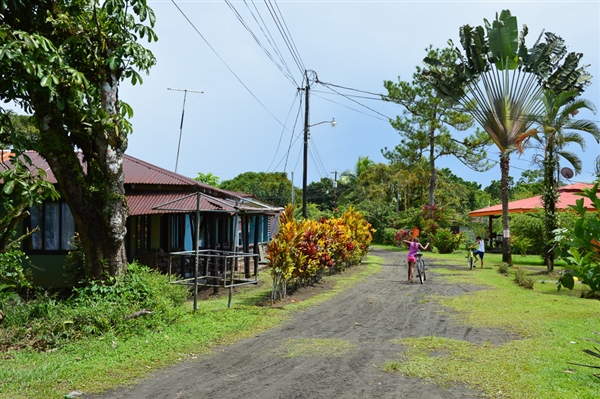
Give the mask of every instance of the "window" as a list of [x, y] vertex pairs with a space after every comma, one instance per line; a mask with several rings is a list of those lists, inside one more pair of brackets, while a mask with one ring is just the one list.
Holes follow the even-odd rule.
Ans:
[[74, 219], [68, 205], [64, 202], [47, 202], [40, 206], [35, 206], [30, 209], [30, 229], [39, 226], [40, 229], [31, 237], [29, 249], [36, 251], [42, 250], [49, 251], [66, 251], [72, 249], [70, 242], [75, 233], [75, 224]]

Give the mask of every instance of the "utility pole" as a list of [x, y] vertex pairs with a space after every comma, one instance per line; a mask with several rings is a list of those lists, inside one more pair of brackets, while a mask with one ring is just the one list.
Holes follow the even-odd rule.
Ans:
[[184, 120], [185, 106], [187, 94], [188, 92], [201, 94], [204, 92], [202, 91], [196, 91], [184, 89], [168, 88], [167, 87], [168, 90], [175, 91], [183, 91], [184, 95], [182, 111], [180, 126], [180, 130], [179, 137], [177, 152], [175, 167], [174, 172], [176, 173], [177, 171], [180, 148], [182, 134], [183, 122]]
[[304, 139], [303, 162], [303, 174], [302, 197], [302, 214], [303, 218], [307, 219], [307, 174], [308, 152], [309, 124], [309, 95], [310, 83], [308, 77], [308, 73], [309, 72], [305, 71], [306, 84], [305, 91], [305, 107], [304, 130]]
[[334, 174], [333, 188], [334, 206], [337, 207], [337, 200], [336, 195], [337, 183], [338, 171], [336, 170], [330, 173]]
[[309, 127], [319, 125], [325, 123], [330, 123], [333, 128], [337, 125], [334, 117], [331, 121], [323, 121], [310, 125], [309, 122], [309, 98], [310, 82], [308, 76], [308, 71], [305, 70], [306, 88], [298, 90], [305, 90], [305, 108], [304, 131], [304, 141], [303, 164], [302, 205], [302, 214], [303, 218], [307, 219], [307, 175], [308, 153]]

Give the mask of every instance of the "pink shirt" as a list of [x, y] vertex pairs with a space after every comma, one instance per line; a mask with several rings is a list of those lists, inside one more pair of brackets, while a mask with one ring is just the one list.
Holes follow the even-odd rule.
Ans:
[[419, 243], [415, 242], [411, 242], [409, 245], [409, 249], [407, 257], [415, 257], [419, 250]]

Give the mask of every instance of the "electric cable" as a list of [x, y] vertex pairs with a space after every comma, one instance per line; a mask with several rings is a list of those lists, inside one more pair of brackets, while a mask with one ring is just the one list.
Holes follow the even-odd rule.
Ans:
[[[293, 75], [278, 46], [276, 40], [275, 40], [256, 5], [256, 3], [252, 0], [251, 1], [256, 13], [260, 19], [260, 24], [252, 12], [246, 0], [244, 2], [253, 16], [259, 27], [273, 48], [279, 59], [285, 68], [289, 75], [293, 80]], [[264, 31], [262, 28], [264, 25]], [[295, 85], [297, 85], [294, 80]]]
[[299, 55], [295, 50], [295, 46], [293, 45], [291, 37], [288, 36], [283, 28], [282, 24], [278, 17], [276, 12], [268, 0], [265, 0], [265, 4], [276, 26], [280, 33], [282, 38], [290, 53], [293, 59], [302, 74], [305, 69]]
[[267, 112], [275, 120], [282, 126], [285, 128], [285, 126], [256, 96], [246, 85], [239, 77], [229, 66], [210, 44], [207, 40], [196, 27], [175, 1], [176, 0], [171, 0], [172, 2], [178, 10], [196, 32], [208, 46], [219, 59], [242, 85], [250, 94]]
[[[292, 84], [296, 85], [293, 76], [289, 71], [289, 67], [286, 72], [283, 66], [278, 63], [268, 49], [264, 46], [260, 40], [254, 33], [245, 21], [241, 15], [233, 5], [230, 0], [225, 0], [225, 2], [229, 7], [240, 22], [250, 35], [264, 52], [267, 56], [276, 66]], [[255, 19], [256, 22], [256, 16]]]
[[[277, 146], [277, 147], [272, 160], [268, 168], [267, 167], [267, 172], [271, 171], [271, 167], [275, 161], [276, 158], [278, 153], [285, 130], [286, 129], [282, 129], [279, 140]], [[287, 116], [286, 119], [286, 124], [289, 117], [291, 113], [297, 98], [299, 97], [297, 91]], [[294, 128], [292, 129], [292, 133], [295, 129], [296, 123], [298, 119], [298, 115], [296, 118], [296, 122], [294, 124]], [[288, 151], [289, 153], [289, 148]]]

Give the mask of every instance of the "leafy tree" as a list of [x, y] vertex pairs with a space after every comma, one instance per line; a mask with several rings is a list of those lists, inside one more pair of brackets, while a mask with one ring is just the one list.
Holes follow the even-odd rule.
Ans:
[[513, 186], [511, 190], [511, 198], [514, 200], [522, 199], [531, 197], [541, 195], [543, 190], [543, 181], [542, 170], [538, 169], [530, 169], [522, 171], [520, 178]]
[[543, 185], [542, 200], [545, 212], [544, 225], [544, 240], [546, 244], [544, 250], [544, 258], [548, 272], [554, 271], [554, 242], [555, 232], [558, 227], [556, 211], [556, 206], [559, 196], [557, 189], [559, 182], [559, 158], [563, 158], [573, 166], [576, 173], [581, 173], [581, 161], [576, 154], [565, 150], [566, 146], [571, 143], [575, 143], [585, 150], [585, 141], [579, 132], [590, 133], [596, 140], [600, 140], [600, 130], [594, 122], [587, 120], [577, 120], [572, 118], [582, 109], [588, 109], [595, 113], [595, 107], [589, 100], [577, 99], [578, 91], [567, 91], [557, 94], [550, 90], [546, 90], [542, 98], [544, 108], [541, 114], [534, 116], [534, 119], [539, 126], [539, 133], [536, 129], [534, 137], [541, 144], [543, 152]]
[[475, 119], [490, 136], [500, 151], [500, 160], [502, 191], [503, 262], [512, 264], [508, 212], [509, 193], [508, 186], [510, 154], [521, 147], [533, 122], [528, 116], [538, 114], [542, 106], [539, 100], [543, 90], [550, 89], [557, 93], [572, 90], [580, 94], [590, 82], [591, 77], [584, 66], [579, 66], [580, 53], [568, 53], [564, 41], [553, 33], [547, 32], [529, 49], [524, 41], [529, 29], [525, 26], [519, 36], [517, 20], [508, 10], [503, 10], [491, 24], [484, 19], [485, 25], [473, 27], [465, 25], [460, 28], [460, 41], [464, 51], [454, 48], [459, 57], [453, 73], [449, 74], [445, 65], [435, 58], [424, 59], [429, 69], [423, 73], [440, 96], [460, 103]]
[[[37, 231], [39, 227], [33, 226], [33, 230], [16, 237], [16, 226], [23, 220], [29, 216], [28, 208], [41, 204], [46, 198], [58, 199], [58, 194], [53, 185], [45, 180], [46, 172], [33, 166], [29, 158], [21, 152], [8, 150], [0, 150], [0, 179], [3, 184], [0, 200], [0, 213], [2, 217], [0, 221], [0, 254], [10, 251], [16, 251], [13, 247]], [[33, 118], [9, 111], [5, 114], [0, 114], [0, 118], [4, 118], [4, 123], [0, 124], [0, 137], [8, 141], [11, 131], [15, 137], [35, 137], [39, 132], [33, 125]]]
[[[480, 204], [478, 202], [478, 198], [477, 193], [481, 191], [481, 184], [471, 181], [467, 181], [457, 176], [448, 168], [442, 168], [438, 172], [442, 180], [447, 182], [446, 187], [439, 191], [445, 192], [456, 199], [461, 199], [462, 203], [460, 209], [462, 212], [466, 212], [481, 208]], [[450, 189], [450, 184], [453, 189]]]
[[318, 205], [321, 210], [326, 211], [331, 211], [336, 208], [339, 197], [343, 195], [348, 188], [348, 185], [338, 180], [336, 187], [334, 187], [334, 181], [331, 179], [326, 177], [317, 182], [311, 182], [307, 187], [307, 194], [308, 202]]
[[354, 167], [354, 170], [347, 170], [341, 173], [340, 178], [340, 182], [348, 187], [346, 193], [341, 198], [342, 203], [352, 202], [350, 199], [350, 201], [345, 197], [355, 195], [357, 186], [357, 181], [361, 174], [366, 171], [371, 167], [375, 165], [375, 162], [371, 160], [368, 156], [359, 156], [358, 160]]
[[291, 202], [292, 183], [288, 178], [286, 172], [245, 172], [230, 180], [223, 181], [219, 187], [223, 189], [251, 194], [256, 198], [277, 206], [284, 207]]
[[600, 235], [600, 199], [598, 195], [598, 182], [590, 189], [584, 189], [582, 195], [590, 201], [595, 211], [589, 213], [583, 198], [577, 200], [575, 205], [569, 207], [576, 212], [578, 217], [575, 221], [573, 228], [569, 229], [563, 229], [561, 233], [555, 237], [556, 242], [563, 250], [561, 256], [569, 265], [569, 269], [563, 270], [557, 284], [558, 291], [564, 286], [572, 291], [575, 283], [574, 277], [578, 278], [584, 286], [590, 288], [588, 293], [582, 292], [582, 296], [600, 299], [600, 243], [598, 239]]
[[[391, 123], [401, 136], [401, 142], [394, 150], [382, 149], [383, 155], [393, 163], [399, 162], [413, 166], [424, 154], [428, 155], [430, 173], [429, 180], [429, 205], [433, 206], [435, 202], [434, 194], [437, 180], [435, 164], [439, 158], [450, 155], [455, 157], [465, 165], [476, 171], [484, 171], [490, 168], [485, 149], [489, 144], [489, 136], [477, 128], [475, 133], [460, 139], [452, 136], [451, 129], [463, 132], [473, 126], [473, 118], [468, 114], [460, 111], [453, 102], [439, 95], [422, 77], [423, 69], [417, 66], [411, 82], [399, 80], [399, 82], [385, 81], [384, 85], [388, 92], [384, 100], [399, 104], [404, 108], [402, 116], [397, 116]], [[437, 60], [440, 70], [446, 70], [449, 75], [457, 59], [456, 53], [450, 48], [439, 50], [430, 46], [426, 49], [428, 58]]]
[[[126, 273], [127, 262], [124, 242], [126, 221], [128, 214], [123, 182], [123, 159], [132, 125], [125, 119], [132, 116], [132, 109], [118, 98], [119, 83], [127, 79], [133, 84], [142, 83], [138, 70], [147, 72], [156, 62], [151, 52], [138, 43], [138, 39], [158, 40], [153, 30], [155, 16], [144, 0], [107, 0], [102, 2], [83, 0], [7, 0], [0, 3], [0, 97], [4, 102], [12, 101], [34, 116], [39, 133], [37, 138], [17, 137], [8, 130], [8, 142], [17, 150], [33, 149], [46, 159], [56, 178], [58, 190], [71, 209], [84, 249], [89, 276], [95, 279], [104, 279], [108, 275], [116, 276]], [[81, 150], [82, 160], [73, 149]]]
[[214, 187], [219, 187], [219, 181], [220, 181], [219, 177], [214, 175], [210, 172], [206, 174], [202, 173], [203, 172], [198, 172], [198, 176], [194, 178], [194, 180], [207, 184]]
[[[483, 191], [489, 194], [491, 198], [492, 204], [497, 204], [502, 202], [502, 189], [503, 185], [501, 180], [492, 180], [488, 186], [483, 189]], [[514, 183], [514, 178], [511, 176], [509, 176], [507, 186], [509, 198], [512, 198], [513, 193], [515, 184]]]

